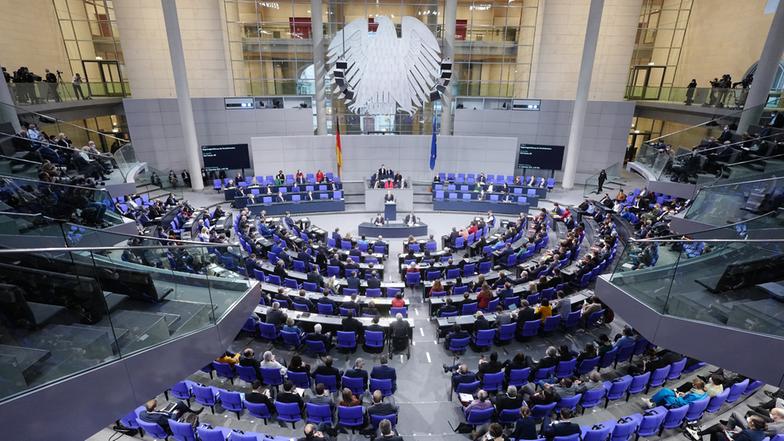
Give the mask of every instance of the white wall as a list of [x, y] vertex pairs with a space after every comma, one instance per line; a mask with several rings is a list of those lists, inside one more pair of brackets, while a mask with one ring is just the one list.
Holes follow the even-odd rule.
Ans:
[[[535, 79], [529, 94], [532, 98], [570, 100], [575, 98], [586, 28], [589, 0], [547, 0], [542, 10], [542, 27], [541, 38], [535, 44], [536, 59], [532, 67], [532, 75]], [[623, 98], [642, 0], [605, 0], [589, 99], [600, 101], [619, 101]]]
[[3, 0], [0, 15], [0, 65], [7, 68], [9, 74], [16, 70], [21, 66], [26, 66], [35, 73], [43, 77], [46, 68], [53, 72], [59, 69], [64, 72], [63, 79], [70, 82], [70, 68], [52, 0]]
[[[515, 137], [438, 136], [438, 157], [435, 169], [431, 171], [429, 167], [431, 136], [427, 135], [377, 136], [367, 135], [343, 135], [341, 139], [343, 158], [343, 180], [366, 179], [383, 164], [395, 170], [400, 170], [405, 177], [420, 180], [430, 180], [437, 172], [483, 172], [503, 174], [513, 174], [517, 144]], [[288, 175], [300, 168], [305, 172], [321, 170], [336, 172], [335, 136], [294, 136], [276, 137], [255, 137], [250, 140], [254, 161], [254, 172], [258, 175], [271, 175], [282, 169]]]
[[[251, 137], [270, 135], [305, 135], [313, 133], [312, 109], [267, 109], [245, 110], [225, 110], [223, 98], [192, 98], [192, 104], [199, 145], [242, 143], [250, 144]], [[131, 138], [138, 158], [156, 168], [166, 171], [170, 169], [181, 170], [187, 167], [184, 145], [176, 99], [125, 99], [123, 103]]]
[[[134, 98], [164, 98], [176, 96], [162, 8], [160, 0], [125, 0], [114, 2], [127, 74]], [[177, 4], [178, 14], [191, 96], [196, 97], [219, 96], [230, 96], [230, 67], [226, 62], [221, 11], [223, 3], [216, 0], [178, 0]]]

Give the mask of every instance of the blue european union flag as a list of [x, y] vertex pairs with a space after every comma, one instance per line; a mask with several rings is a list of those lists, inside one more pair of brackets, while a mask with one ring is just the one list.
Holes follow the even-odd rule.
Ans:
[[432, 171], [435, 167], [437, 156], [437, 144], [436, 121], [436, 117], [435, 113], [433, 117], [432, 130], [431, 146], [430, 161], [430, 168]]

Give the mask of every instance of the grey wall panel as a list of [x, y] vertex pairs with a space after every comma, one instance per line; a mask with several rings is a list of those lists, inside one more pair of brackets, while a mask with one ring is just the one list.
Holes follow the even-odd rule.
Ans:
[[[542, 100], [540, 112], [501, 110], [475, 110], [471, 108], [455, 110], [454, 135], [487, 136], [512, 136], [517, 138], [518, 143], [535, 143], [561, 145], [567, 145], [573, 105], [573, 101], [553, 100]], [[578, 165], [578, 174], [592, 174], [600, 169], [622, 160], [626, 147], [627, 137], [634, 109], [634, 102], [589, 102], [586, 117], [586, 126], [584, 137], [580, 143], [580, 158]]]
[[[385, 136], [345, 135], [341, 137], [343, 156], [343, 180], [367, 179], [382, 164], [395, 170], [401, 170], [407, 179], [428, 180], [437, 172], [476, 172], [487, 171], [493, 173], [512, 174], [517, 147], [516, 139], [507, 137], [438, 136], [438, 157], [435, 170], [430, 171], [429, 164], [431, 136], [423, 135]], [[277, 137], [254, 137], [251, 142], [254, 169], [256, 174], [271, 175], [282, 169], [288, 173], [293, 173], [292, 164], [306, 171], [322, 170], [336, 172], [334, 136], [297, 136]]]
[[[252, 136], [290, 135], [307, 135], [313, 133], [312, 109], [268, 109], [246, 110], [225, 110], [223, 97], [215, 98], [193, 98], [192, 103], [199, 145], [210, 144], [249, 143]], [[186, 169], [187, 163], [184, 152], [184, 143], [175, 99], [124, 99], [123, 103], [133, 144], [138, 158], [163, 171]]]

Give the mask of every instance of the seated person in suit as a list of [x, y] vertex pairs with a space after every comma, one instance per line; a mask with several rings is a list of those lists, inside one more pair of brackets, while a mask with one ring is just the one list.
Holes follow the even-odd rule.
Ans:
[[377, 226], [380, 226], [385, 224], [385, 220], [383, 215], [380, 213], [379, 212], [375, 218], [373, 218], [372, 223]]
[[552, 441], [556, 437], [563, 436], [567, 436], [575, 434], [580, 434], [581, 430], [579, 425], [568, 420], [574, 415], [571, 410], [567, 408], [561, 410], [560, 414], [560, 418], [547, 425], [542, 428], [542, 434], [548, 441]]
[[271, 414], [275, 412], [275, 408], [273, 403], [270, 399], [264, 392], [264, 387], [261, 381], [257, 380], [251, 384], [252, 391], [245, 394], [245, 401], [256, 404], [264, 404], [267, 408]]
[[169, 426], [169, 419], [180, 420], [188, 411], [197, 415], [203, 411], [203, 408], [196, 411], [192, 410], [184, 401], [178, 401], [174, 408], [171, 412], [160, 410], [156, 410], [157, 404], [157, 400], [153, 399], [145, 402], [145, 408], [139, 415], [139, 419], [146, 422], [157, 424], [167, 433], [171, 434], [171, 430]]
[[266, 318], [266, 323], [272, 324], [279, 328], [286, 320], [286, 316], [284, 312], [280, 310], [280, 303], [276, 302], [273, 302], [272, 307], [267, 313]]
[[286, 322], [280, 331], [289, 332], [293, 332], [300, 336], [300, 338], [304, 337], [304, 331], [298, 325], [297, 327], [295, 320], [291, 317], [286, 318]]
[[[469, 383], [477, 381], [476, 374], [468, 369], [467, 364], [463, 363], [457, 367], [457, 371], [452, 374], [451, 380], [453, 389], [456, 389], [459, 384], [465, 383]], [[445, 372], [448, 372], [451, 368], [447, 365], [443, 365]]]
[[341, 331], [350, 332], [354, 332], [358, 340], [362, 334], [363, 326], [361, 322], [354, 317], [354, 310], [350, 310], [346, 316], [342, 320], [342, 327]]
[[522, 396], [518, 395], [516, 386], [511, 385], [507, 387], [506, 393], [500, 394], [496, 397], [495, 405], [496, 409], [499, 414], [502, 410], [509, 409], [519, 409], [523, 405], [523, 401]]
[[305, 340], [318, 341], [322, 342], [327, 351], [331, 350], [332, 346], [331, 335], [328, 333], [322, 334], [322, 325], [318, 322], [314, 327], [314, 331], [307, 334]]
[[353, 378], [362, 378], [363, 380], [364, 387], [367, 388], [368, 382], [368, 372], [364, 368], [364, 360], [361, 358], [357, 358], [354, 364], [352, 369], [347, 369], [343, 376]]
[[334, 376], [338, 386], [340, 383], [340, 377], [342, 376], [342, 372], [338, 369], [333, 366], [334, 359], [330, 356], [326, 356], [323, 360], [323, 364], [319, 366], [313, 371], [314, 380], [316, 375], [330, 376]]
[[447, 297], [444, 305], [441, 306], [438, 311], [438, 316], [440, 317], [445, 315], [446, 314], [456, 313], [458, 312], [458, 308], [453, 303], [452, 299], [449, 297]]
[[391, 191], [388, 191], [384, 198], [385, 203], [394, 202], [395, 202], [395, 198]]
[[392, 340], [392, 351], [398, 351], [406, 349], [408, 346], [408, 341], [411, 337], [411, 326], [409, 322], [403, 319], [403, 315], [400, 313], [396, 313], [394, 321], [390, 323], [389, 327], [390, 331], [390, 336]]
[[481, 379], [486, 374], [490, 374], [500, 372], [503, 370], [503, 364], [498, 361], [498, 353], [494, 351], [490, 355], [489, 360], [485, 358], [484, 354], [481, 355], [478, 364], [478, 371], [477, 376]]
[[244, 366], [249, 366], [253, 367], [256, 372], [256, 376], [259, 378], [261, 377], [259, 369], [260, 368], [260, 364], [259, 360], [255, 358], [255, 354], [252, 348], [247, 348], [242, 351], [241, 356], [239, 361], [239, 365]]
[[305, 409], [303, 408], [305, 407], [303, 398], [296, 391], [294, 385], [290, 380], [286, 380], [283, 385], [282, 391], [277, 394], [275, 400], [282, 403], [297, 403], [301, 411]]
[[391, 421], [387, 419], [383, 419], [379, 424], [378, 432], [376, 438], [386, 441], [403, 441], [403, 439], [396, 431], [392, 426]]
[[537, 420], [530, 415], [530, 410], [528, 406], [522, 406], [520, 409], [520, 417], [515, 424], [514, 429], [509, 438], [532, 440], [538, 439], [537, 426]]
[[419, 222], [419, 220], [412, 211], [411, 213], [407, 215], [404, 219], [404, 223], [409, 226], [413, 226]]
[[320, 405], [329, 405], [331, 409], [335, 407], [335, 403], [332, 396], [323, 383], [316, 384], [313, 392], [306, 390], [306, 401], [313, 404]]
[[372, 403], [367, 409], [368, 418], [369, 420], [371, 415], [378, 415], [382, 416], [398, 414], [398, 407], [390, 403], [383, 401], [383, 393], [379, 390], [375, 390], [372, 394]]
[[385, 354], [380, 357], [380, 365], [374, 366], [370, 373], [370, 378], [379, 379], [388, 379], [392, 380], [392, 391], [394, 392], [396, 389], [396, 372], [395, 368], [388, 366], [388, 358]]
[[455, 324], [451, 331], [446, 334], [444, 345], [448, 351], [452, 341], [456, 339], [460, 339], [469, 338], [470, 334], [458, 324]]
[[490, 408], [494, 407], [489, 397], [487, 391], [480, 389], [477, 393], [476, 399], [470, 402], [468, 406], [464, 409], [464, 413], [467, 415], [474, 410], [481, 410]]
[[285, 373], [286, 369], [284, 365], [285, 361], [282, 363], [277, 361], [275, 355], [270, 351], [265, 351], [262, 360], [259, 364], [260, 369], [265, 369], [270, 368], [279, 369], [283, 375]]

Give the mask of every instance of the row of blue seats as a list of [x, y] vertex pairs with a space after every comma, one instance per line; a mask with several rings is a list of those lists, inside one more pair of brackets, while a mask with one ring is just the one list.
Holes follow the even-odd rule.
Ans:
[[[467, 184], [457, 185], [459, 184], [449, 184], [445, 185], [439, 184], [433, 184], [433, 191], [449, 191], [472, 192], [476, 192], [481, 189], [479, 185]], [[525, 195], [535, 197], [538, 195], [536, 188], [524, 188], [519, 186], [511, 187], [511, 189], [508, 193], [515, 195]], [[506, 194], [506, 191], [501, 191], [501, 187], [495, 187], [493, 192], [489, 193], [495, 193]]]
[[[274, 203], [297, 202], [306, 201], [308, 200], [307, 193], [293, 194], [284, 193], [283, 197], [284, 201], [282, 202], [277, 199], [277, 196], [263, 196], [260, 201], [257, 197], [255, 198], [255, 203], [270, 204]], [[339, 200], [343, 199], [343, 194], [342, 190], [337, 190], [330, 192], [321, 192], [314, 196], [314, 200]], [[256, 191], [253, 196], [258, 196], [258, 190], [254, 189], [251, 192]]]
[[[466, 183], [477, 183], [481, 173], [446, 173], [440, 172], [438, 175], [439, 180], [443, 183], [447, 182]], [[503, 184], [505, 183], [511, 185], [515, 182], [515, 175], [501, 175], [487, 174], [485, 178], [486, 183]], [[535, 180], [532, 186], [541, 186], [543, 182], [550, 190], [555, 186], [555, 179], [553, 178], [535, 177]], [[517, 176], [520, 178], [520, 182], [526, 182], [531, 178], [526, 176]]]
[[[258, 331], [256, 334], [251, 328], [243, 328], [243, 330], [250, 333], [256, 337], [275, 343], [280, 342], [285, 348], [296, 349], [302, 348], [307, 352], [319, 356], [325, 356], [329, 351], [322, 341], [318, 340], [309, 340], [301, 333], [279, 330], [275, 325], [258, 321], [256, 325]], [[375, 331], [363, 330], [363, 335], [362, 344], [367, 351], [383, 352], [386, 337], [383, 331]], [[357, 348], [358, 337], [354, 331], [338, 331], [336, 334], [336, 343], [335, 347], [342, 350], [353, 351]]]
[[[450, 192], [445, 196], [445, 191], [434, 191], [434, 200], [479, 200], [479, 193], [475, 192]], [[508, 202], [524, 204], [527, 204], [529, 198], [536, 198], [535, 190], [529, 190], [528, 196], [519, 196], [511, 194]], [[486, 195], [486, 201], [499, 202], [506, 201], [507, 193], [491, 193]]]
[[[648, 410], [643, 414], [638, 413], [619, 419], [618, 422], [609, 421], [582, 428], [581, 436], [559, 437], [563, 440], [570, 439], [585, 441], [630, 441], [633, 436], [640, 437], [660, 435], [663, 430], [680, 428], [685, 424], [700, 421], [705, 413], [718, 413], [725, 403], [734, 403], [742, 396], [751, 394], [762, 386], [761, 382], [750, 383], [747, 379], [713, 397], [707, 397], [676, 408], [668, 409], [661, 406]], [[642, 383], [636, 391], [628, 388], [629, 380], [623, 377], [621, 381], [605, 382], [604, 387], [590, 390], [582, 394], [578, 394], [547, 405], [536, 405], [531, 408], [531, 416], [540, 419], [550, 415], [554, 411], [565, 409], [576, 411], [579, 405], [583, 414], [586, 409], [596, 407], [604, 400], [606, 408], [609, 401], [623, 399], [628, 400], [631, 394], [640, 393], [647, 390]], [[514, 424], [521, 417], [518, 409], [507, 409], [496, 413], [494, 408], [479, 410], [471, 410], [465, 413], [467, 423], [474, 426], [485, 424], [495, 420], [502, 424]]]
[[[276, 185], [275, 177], [271, 175], [265, 176], [254, 176], [245, 176], [243, 182], [248, 185]], [[222, 179], [213, 179], [214, 184], [219, 189], [222, 187], [228, 187], [234, 182], [234, 178], [226, 178]], [[315, 173], [305, 173], [305, 181], [308, 183], [316, 184]], [[284, 184], [295, 184], [295, 175], [291, 174], [286, 174]], [[326, 172], [325, 176], [328, 181], [333, 181], [340, 182], [339, 178], [336, 178], [332, 172]]]

